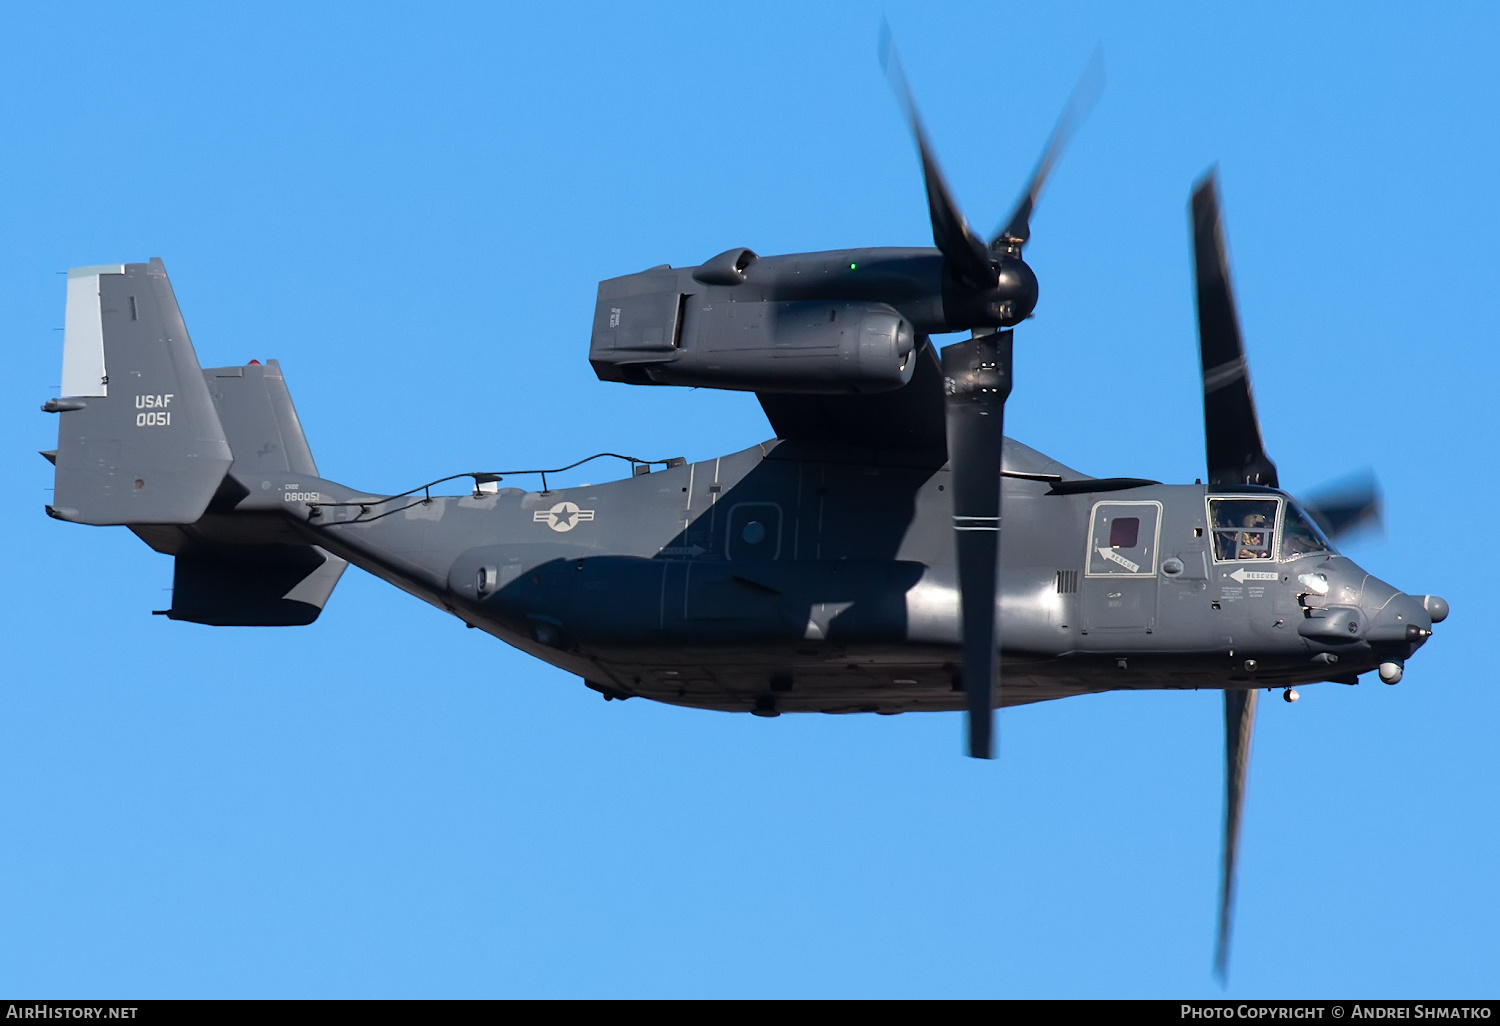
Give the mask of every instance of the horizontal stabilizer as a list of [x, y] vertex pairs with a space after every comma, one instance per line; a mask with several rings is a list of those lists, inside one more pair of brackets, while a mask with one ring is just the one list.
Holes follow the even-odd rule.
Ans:
[[181, 554], [175, 559], [172, 607], [164, 613], [171, 619], [220, 626], [298, 626], [312, 623], [319, 615], [348, 563], [316, 546], [244, 545], [191, 555]]

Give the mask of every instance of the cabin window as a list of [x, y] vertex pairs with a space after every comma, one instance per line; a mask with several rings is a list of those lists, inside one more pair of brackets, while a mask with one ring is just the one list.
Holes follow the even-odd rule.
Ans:
[[728, 511], [728, 518], [725, 554], [728, 560], [774, 560], [780, 557], [782, 513], [779, 504], [765, 502], [747, 502], [734, 504]]
[[1139, 535], [1140, 521], [1139, 517], [1119, 517], [1111, 519], [1109, 543], [1111, 547], [1116, 549], [1123, 548], [1132, 549], [1137, 546]]
[[1212, 498], [1208, 500], [1213, 539], [1214, 557], [1216, 561], [1269, 560], [1273, 558], [1276, 523], [1279, 503], [1276, 499]]

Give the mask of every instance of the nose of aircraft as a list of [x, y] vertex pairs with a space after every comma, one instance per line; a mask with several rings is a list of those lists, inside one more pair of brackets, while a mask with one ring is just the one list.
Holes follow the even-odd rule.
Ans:
[[1439, 623], [1447, 618], [1449, 611], [1448, 603], [1439, 596], [1428, 594], [1421, 597], [1421, 603], [1428, 614], [1433, 625]]
[[1421, 597], [1396, 592], [1378, 609], [1368, 610], [1367, 616], [1370, 626], [1365, 636], [1372, 645], [1386, 644], [1400, 646], [1409, 646], [1408, 654], [1415, 651], [1432, 633], [1432, 619]]
[[[1431, 635], [1433, 619], [1428, 608], [1427, 596], [1414, 596], [1389, 589], [1388, 596], [1376, 609], [1373, 601], [1365, 607], [1369, 627], [1366, 637], [1375, 658], [1380, 660], [1377, 668], [1380, 679], [1387, 684], [1396, 684], [1403, 678], [1405, 660], [1417, 651]], [[1367, 582], [1365, 600], [1377, 599], [1384, 588], [1371, 589]]]

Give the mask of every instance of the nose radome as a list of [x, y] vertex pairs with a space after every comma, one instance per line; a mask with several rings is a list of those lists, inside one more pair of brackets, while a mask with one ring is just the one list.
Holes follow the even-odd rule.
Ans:
[[1446, 619], [1449, 613], [1449, 604], [1439, 596], [1429, 594], [1421, 597], [1421, 604], [1429, 615], [1431, 623], [1436, 624]]
[[1374, 618], [1366, 637], [1373, 642], [1423, 643], [1431, 634], [1432, 619], [1422, 600], [1415, 596], [1399, 593], [1390, 599]]

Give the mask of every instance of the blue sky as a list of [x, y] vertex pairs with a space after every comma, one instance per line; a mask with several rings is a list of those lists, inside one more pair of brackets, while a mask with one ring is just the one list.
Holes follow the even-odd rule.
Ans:
[[1209, 996], [1222, 781], [1222, 717], [1217, 693], [1106, 694], [1006, 712], [998, 763], [962, 759], [958, 715], [751, 718], [615, 702], [354, 570], [311, 628], [215, 630], [148, 615], [167, 604], [172, 566], [121, 529], [78, 528], [45, 518], [56, 422], [36, 409], [58, 384], [65, 268], [163, 257], [205, 365], [279, 357], [324, 474], [360, 487], [390, 491], [472, 467], [556, 465], [601, 449], [701, 460], [770, 436], [753, 396], [599, 384], [585, 360], [595, 282], [656, 263], [691, 264], [738, 244], [766, 253], [930, 241], [917, 160], [874, 57], [880, 18], [888, 15], [955, 193], [981, 231], [1005, 216], [1077, 74], [1102, 44], [1109, 84], [1041, 203], [1028, 256], [1043, 282], [1038, 314], [1019, 334], [1009, 433], [1088, 473], [1190, 481], [1204, 471], [1185, 202], [1192, 179], [1219, 163], [1235, 279], [1267, 445], [1293, 491], [1370, 466], [1387, 490], [1388, 535], [1346, 547], [1369, 570], [1408, 591], [1442, 593], [1455, 610], [1398, 685], [1310, 686], [1299, 704], [1263, 703], [1250, 778], [1231, 995], [1494, 996], [1500, 955], [1493, 634], [1495, 312], [1500, 14], [1490, 5], [739, 4], [735, 5], [32, 6], [9, 11], [1, 61], [0, 282], [11, 359], [0, 388], [8, 559], [0, 738], [0, 992], [31, 996]]

